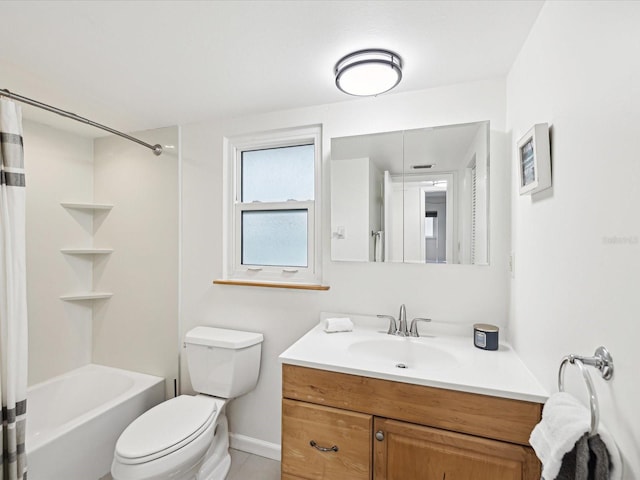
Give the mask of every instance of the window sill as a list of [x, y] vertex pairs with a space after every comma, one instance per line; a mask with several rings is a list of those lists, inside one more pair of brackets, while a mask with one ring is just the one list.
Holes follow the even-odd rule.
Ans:
[[258, 287], [276, 288], [293, 289], [309, 290], [322, 291], [326, 291], [330, 289], [330, 286], [326, 285], [308, 284], [294, 284], [286, 283], [264, 282], [238, 281], [237, 280], [214, 280], [212, 284]]

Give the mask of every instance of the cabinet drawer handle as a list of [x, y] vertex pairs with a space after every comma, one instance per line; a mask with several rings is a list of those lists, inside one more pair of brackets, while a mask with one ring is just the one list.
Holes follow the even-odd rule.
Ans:
[[322, 452], [331, 452], [329, 451], [338, 452], [338, 450], [339, 450], [337, 445], [334, 445], [330, 447], [324, 447], [320, 446], [313, 440], [310, 441], [310, 446], [311, 446]]

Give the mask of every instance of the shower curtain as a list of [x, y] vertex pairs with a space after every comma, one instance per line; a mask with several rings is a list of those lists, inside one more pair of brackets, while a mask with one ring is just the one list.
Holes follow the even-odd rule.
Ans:
[[27, 480], [25, 443], [27, 372], [27, 316], [25, 246], [25, 178], [23, 151], [21, 109], [15, 103], [0, 97], [0, 386], [2, 405], [1, 463], [3, 480]]

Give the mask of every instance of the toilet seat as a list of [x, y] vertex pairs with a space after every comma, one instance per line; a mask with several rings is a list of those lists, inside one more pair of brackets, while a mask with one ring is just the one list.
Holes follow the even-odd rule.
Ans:
[[221, 407], [217, 399], [201, 395], [195, 396], [182, 395], [164, 402], [149, 410], [130, 424], [120, 437], [116, 445], [115, 456], [119, 462], [123, 464], [134, 465], [148, 462], [165, 456], [182, 448], [200, 437], [211, 426]]

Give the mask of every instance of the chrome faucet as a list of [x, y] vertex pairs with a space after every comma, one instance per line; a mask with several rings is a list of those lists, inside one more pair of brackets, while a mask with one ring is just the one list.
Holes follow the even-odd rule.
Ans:
[[377, 315], [378, 318], [384, 318], [389, 319], [390, 322], [387, 334], [401, 336], [406, 337], [410, 335], [407, 327], [406, 312], [406, 308], [403, 303], [400, 308], [398, 319], [396, 324], [396, 320], [393, 316], [387, 315]]

